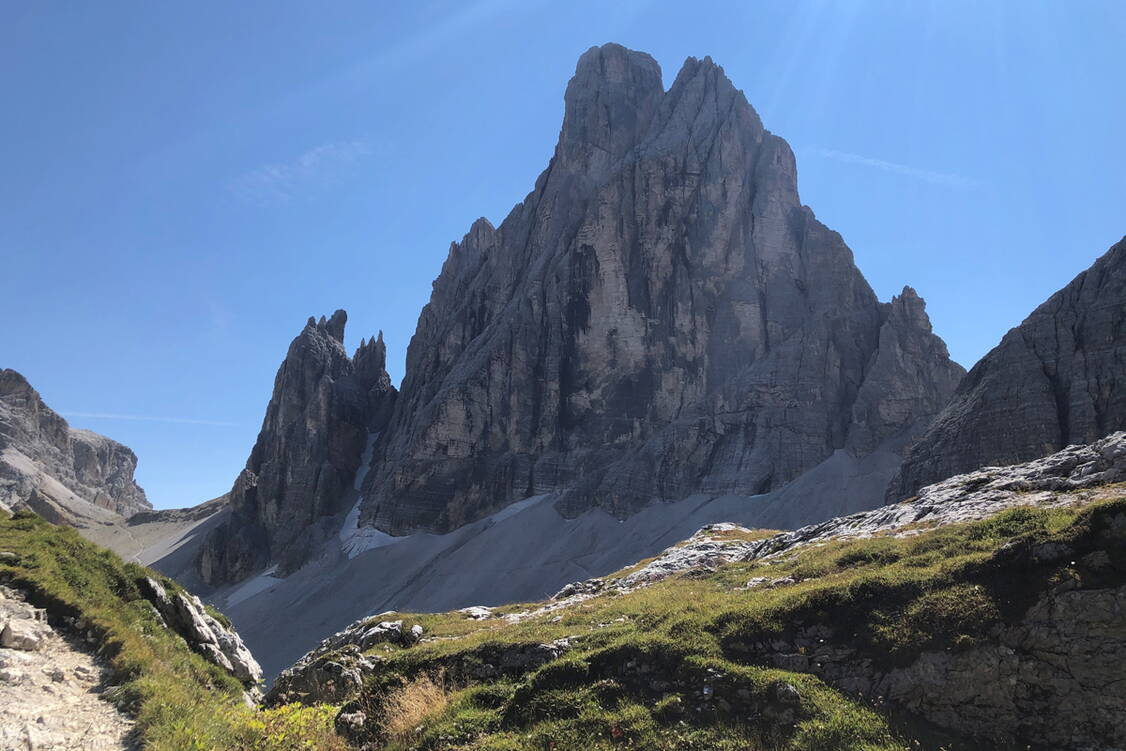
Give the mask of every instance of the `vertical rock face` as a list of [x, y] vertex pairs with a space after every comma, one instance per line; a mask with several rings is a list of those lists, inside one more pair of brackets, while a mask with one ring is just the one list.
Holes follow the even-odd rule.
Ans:
[[659, 66], [650, 56], [608, 44], [584, 53], [565, 94], [566, 114], [555, 154], [530, 195], [496, 228], [482, 218], [450, 252], [410, 344], [403, 390], [365, 482], [362, 522], [396, 534], [418, 529], [448, 530], [536, 492], [563, 491], [562, 508], [572, 514], [596, 505], [623, 516], [650, 502], [700, 492], [756, 493], [776, 489], [842, 447], [862, 455], [893, 434], [914, 430], [939, 411], [962, 372], [932, 332], [921, 301], [909, 288], [889, 305], [878, 302], [839, 235], [823, 226], [797, 197], [795, 160], [787, 142], [765, 130], [751, 105], [710, 59], [688, 59], [669, 91], [663, 91]]
[[229, 493], [231, 517], [212, 532], [201, 551], [200, 570], [204, 580], [214, 585], [237, 580], [273, 562], [284, 573], [301, 564], [319, 541], [317, 522], [342, 510], [369, 434], [383, 429], [396, 395], [385, 369], [385, 348], [381, 337], [362, 343], [351, 359], [342, 346], [347, 313], [338, 310], [330, 319], [309, 320], [302, 332], [294, 339], [276, 377], [273, 393], [259, 435], [246, 465]]
[[986, 465], [1009, 465], [1031, 460], [1071, 445], [1088, 443], [1126, 426], [1126, 239], [1122, 240], [1013, 329], [968, 374], [945, 409], [912, 448], [889, 492], [890, 499], [908, 497], [924, 485]]
[[81, 525], [94, 517], [104, 517], [103, 512], [126, 517], [153, 508], [133, 478], [138, 458], [128, 447], [91, 431], [70, 428], [65, 419], [49, 408], [24, 377], [10, 368], [0, 371], [0, 506], [11, 509], [28, 508], [58, 523]]

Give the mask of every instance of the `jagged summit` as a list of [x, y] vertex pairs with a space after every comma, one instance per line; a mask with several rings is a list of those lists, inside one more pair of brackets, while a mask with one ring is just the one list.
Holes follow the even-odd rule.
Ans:
[[634, 52], [614, 43], [599, 47], [593, 47], [581, 56], [564, 96], [565, 112], [558, 144], [555, 153], [555, 163], [560, 169], [598, 180], [638, 142], [646, 132], [664, 93], [660, 65], [646, 53]]
[[[479, 220], [451, 251], [409, 347], [402, 396], [365, 481], [362, 522], [398, 534], [416, 529], [449, 530], [523, 496], [560, 491], [569, 514], [596, 504], [625, 515], [650, 502], [700, 491], [754, 493], [778, 488], [849, 442], [850, 416], [887, 317], [838, 235], [819, 224], [799, 202], [793, 154], [784, 141], [766, 131], [750, 104], [713, 61], [690, 58], [666, 93], [655, 60], [615, 44], [586, 51], [565, 91], [565, 117], [554, 157], [531, 194], [497, 227]], [[906, 350], [932, 358], [918, 365], [924, 382], [896, 381], [905, 392], [889, 395], [907, 414], [879, 424], [865, 446], [888, 437], [885, 422], [900, 429], [937, 411], [960, 372], [940, 347], [922, 341]], [[893, 342], [933, 336], [916, 316], [892, 316]]]
[[326, 333], [342, 345], [343, 344], [344, 332], [347, 320], [347, 312], [341, 309], [337, 309], [328, 320], [323, 314], [318, 321], [315, 316], [309, 316], [306, 326], [307, 329], [315, 329], [320, 331]]
[[359, 347], [351, 359], [342, 346], [347, 313], [339, 309], [329, 318], [311, 318], [293, 342], [276, 376], [274, 388], [258, 438], [248, 460], [229, 494], [230, 518], [210, 533], [200, 556], [200, 573], [206, 582], [216, 584], [235, 581], [274, 562], [285, 572], [299, 566], [331, 530], [323, 527], [325, 520], [343, 509], [370, 432], [378, 432], [386, 420], [396, 392], [385, 369], [385, 347], [381, 337]]

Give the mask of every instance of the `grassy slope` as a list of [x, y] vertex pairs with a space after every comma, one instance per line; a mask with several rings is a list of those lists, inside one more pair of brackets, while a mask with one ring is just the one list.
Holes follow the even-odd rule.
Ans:
[[96, 636], [101, 654], [108, 658], [117, 688], [111, 693], [119, 707], [137, 719], [137, 734], [149, 751], [209, 751], [228, 748], [237, 751], [285, 751], [301, 749], [341, 749], [345, 746], [332, 730], [333, 708], [284, 707], [259, 713], [244, 705], [242, 687], [235, 679], [191, 651], [184, 641], [160, 625], [154, 610], [141, 595], [135, 583], [140, 576], [153, 576], [174, 591], [180, 588], [157, 573], [134, 564], [124, 563], [119, 557], [82, 539], [73, 529], [54, 526], [37, 517], [22, 514], [10, 519], [0, 515], [0, 550], [16, 553], [16, 562], [0, 564], [0, 581], [25, 591], [32, 602], [47, 609], [53, 617], [82, 617]]
[[[1018, 618], [1042, 593], [1072, 577], [1085, 586], [1121, 585], [1126, 565], [1126, 540], [1105, 521], [1126, 509], [1126, 500], [1110, 500], [1082, 509], [1013, 509], [985, 521], [926, 530], [905, 538], [880, 537], [809, 547], [774, 561], [727, 565], [714, 572], [667, 580], [630, 594], [605, 594], [576, 606], [511, 625], [500, 618], [475, 622], [457, 613], [401, 616], [408, 623], [421, 623], [433, 639], [408, 649], [382, 645], [371, 651], [383, 664], [362, 698], [344, 710], [363, 709], [375, 722], [366, 723], [366, 737], [392, 749], [604, 749], [626, 747], [653, 749], [902, 749], [937, 743], [875, 709], [832, 689], [815, 677], [756, 665], [755, 643], [792, 634], [797, 624], [831, 626], [878, 667], [907, 663], [924, 650], [965, 649], [988, 639], [993, 625]], [[474, 667], [491, 660], [497, 645], [530, 644], [577, 636], [576, 649], [537, 670], [483, 681], [474, 678]], [[1115, 565], [1094, 570], [1076, 561], [1035, 563], [1027, 553], [1033, 545], [1049, 541], [1068, 543], [1079, 558], [1092, 550], [1108, 551]], [[742, 588], [751, 577], [793, 577], [798, 582], [775, 588]], [[788, 685], [798, 689], [796, 703], [779, 702]], [[498, 612], [517, 612], [522, 606], [508, 606]]]
[[[1126, 570], [1126, 541], [1105, 520], [1126, 510], [1126, 500], [1109, 500], [1081, 509], [1014, 509], [982, 522], [925, 530], [906, 538], [879, 537], [805, 548], [771, 561], [727, 565], [716, 571], [670, 579], [629, 594], [605, 594], [572, 607], [511, 624], [500, 617], [476, 622], [458, 613], [405, 615], [406, 622], [423, 624], [429, 639], [409, 649], [382, 645], [373, 650], [382, 666], [361, 697], [342, 712], [363, 709], [368, 717], [362, 735], [381, 749], [501, 750], [510, 749], [732, 749], [879, 750], [918, 748], [918, 737], [881, 711], [831, 688], [814, 676], [757, 665], [754, 643], [789, 634], [799, 625], [828, 624], [877, 665], [902, 664], [928, 649], [965, 649], [986, 639], [995, 623], [1015, 619], [1043, 592], [1071, 577], [1085, 586], [1116, 586]], [[81, 539], [74, 531], [24, 516], [0, 521], [0, 550], [17, 553], [15, 563], [0, 563], [0, 581], [13, 583], [56, 616], [81, 616], [92, 625], [120, 683], [115, 700], [135, 717], [146, 749], [327, 750], [344, 748], [331, 727], [338, 708], [289, 706], [259, 713], [244, 706], [238, 683], [191, 652], [180, 638], [163, 629], [136, 589], [136, 578], [151, 573]], [[573, 650], [533, 671], [510, 670], [485, 680], [474, 677], [501, 647], [539, 643], [575, 636]], [[1048, 541], [1068, 543], [1078, 561], [1033, 564], [1027, 553], [1031, 546]], [[797, 582], [774, 588], [742, 588], [751, 577], [792, 578]], [[1092, 550], [1108, 551], [1113, 566], [1090, 570], [1081, 557]], [[528, 609], [515, 604], [496, 610], [503, 614]]]

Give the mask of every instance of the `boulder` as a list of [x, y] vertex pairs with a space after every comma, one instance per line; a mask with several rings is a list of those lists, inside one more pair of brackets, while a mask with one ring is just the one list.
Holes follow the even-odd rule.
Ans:
[[15, 618], [8, 621], [0, 633], [0, 647], [29, 651], [35, 651], [41, 648], [53, 633], [46, 623], [36, 620]]

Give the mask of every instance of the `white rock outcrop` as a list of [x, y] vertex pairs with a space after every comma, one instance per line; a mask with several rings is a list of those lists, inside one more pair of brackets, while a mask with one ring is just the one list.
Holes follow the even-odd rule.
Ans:
[[192, 648], [248, 686], [256, 687], [262, 682], [263, 671], [237, 632], [221, 623], [209, 614], [198, 597], [182, 592], [170, 595], [160, 583], [151, 578], [143, 578], [139, 583], [143, 593], [164, 620], [167, 626], [182, 636]]

